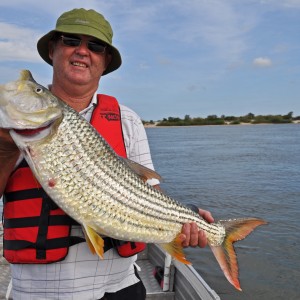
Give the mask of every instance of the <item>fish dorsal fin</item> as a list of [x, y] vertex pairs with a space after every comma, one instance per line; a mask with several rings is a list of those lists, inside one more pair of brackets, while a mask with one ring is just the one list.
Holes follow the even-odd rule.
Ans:
[[140, 178], [146, 182], [147, 180], [152, 179], [157, 179], [161, 181], [162, 179], [162, 177], [156, 172], [142, 165], [131, 160], [126, 158], [120, 157], [131, 170], [137, 174]]
[[21, 69], [20, 74], [19, 80], [22, 81], [31, 81], [35, 82], [31, 73], [29, 70], [22, 70]]
[[32, 76], [31, 72], [28, 70], [21, 70], [20, 72], [20, 76], [19, 78], [17, 87], [18, 91], [22, 91], [27, 86], [28, 82], [29, 81], [35, 83], [36, 83]]

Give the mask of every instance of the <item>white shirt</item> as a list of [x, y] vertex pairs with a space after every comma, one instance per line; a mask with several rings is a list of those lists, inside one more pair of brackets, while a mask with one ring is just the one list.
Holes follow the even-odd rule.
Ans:
[[[102, 261], [98, 256], [91, 254], [86, 242], [70, 246], [68, 255], [63, 261], [50, 264], [11, 264], [11, 268], [13, 288], [13, 300], [50, 299], [54, 299], [93, 300], [102, 298], [105, 292], [115, 292], [138, 282], [139, 280], [134, 273], [134, 265], [137, 255], [127, 258], [123, 258], [118, 255], [115, 249], [111, 249], [104, 254], [104, 258]], [[122, 126], [126, 149], [128, 158], [149, 168], [153, 168], [147, 137], [143, 124], [137, 114], [125, 106], [120, 105]], [[97, 100], [95, 94], [89, 107], [80, 113], [89, 121], [90, 121], [94, 106]], [[72, 227], [72, 235], [83, 236], [80, 226]], [[160, 183], [155, 178], [147, 182], [153, 185]]]

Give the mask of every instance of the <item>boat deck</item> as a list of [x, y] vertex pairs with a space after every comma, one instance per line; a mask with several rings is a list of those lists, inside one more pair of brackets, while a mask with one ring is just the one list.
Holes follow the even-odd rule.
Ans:
[[[220, 298], [206, 283], [202, 278], [192, 267], [181, 264], [175, 261], [174, 264], [176, 270], [175, 273], [174, 289], [164, 292], [153, 275], [154, 266], [164, 266], [165, 254], [157, 245], [148, 245], [147, 249], [142, 253], [139, 256], [137, 263], [141, 270], [139, 274], [147, 290], [147, 299], [156, 300], [183, 300], [187, 299], [192, 300], [220, 300]], [[10, 280], [10, 270], [9, 265], [3, 257], [3, 233], [2, 224], [0, 221], [0, 271], [0, 299], [6, 299], [7, 290]]]

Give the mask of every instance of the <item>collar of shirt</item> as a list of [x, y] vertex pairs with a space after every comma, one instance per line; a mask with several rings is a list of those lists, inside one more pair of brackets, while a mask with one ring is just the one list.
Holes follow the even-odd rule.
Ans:
[[[89, 122], [90, 122], [93, 111], [97, 103], [97, 92], [95, 92], [89, 105], [83, 110], [78, 113], [83, 117]], [[51, 90], [51, 84], [48, 84], [48, 89]]]
[[93, 111], [97, 103], [97, 94], [96, 92], [93, 96], [91, 101], [89, 105], [83, 110], [78, 113], [83, 117], [89, 122], [90, 122]]

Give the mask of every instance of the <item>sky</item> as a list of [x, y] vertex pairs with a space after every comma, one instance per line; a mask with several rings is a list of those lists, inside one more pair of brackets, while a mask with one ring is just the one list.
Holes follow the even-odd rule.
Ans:
[[283, 115], [293, 111], [293, 116], [300, 116], [300, 0], [123, 0], [77, 0], [53, 0], [49, 1], [23, 0], [3, 0], [0, 4], [0, 85], [18, 79], [20, 69], [29, 69], [36, 81], [43, 85], [51, 84], [52, 68], [39, 57], [36, 48], [37, 40], [55, 27], [56, 20], [65, 11], [80, 7], [97, 10], [110, 22], [114, 32], [113, 43], [119, 50], [122, 56], [122, 66], [116, 71], [100, 78], [99, 92], [115, 96], [120, 102], [137, 112], [143, 120], [159, 120], [170, 117], [206, 117], [210, 115], [241, 116], [251, 113], [256, 115], [279, 114]]

